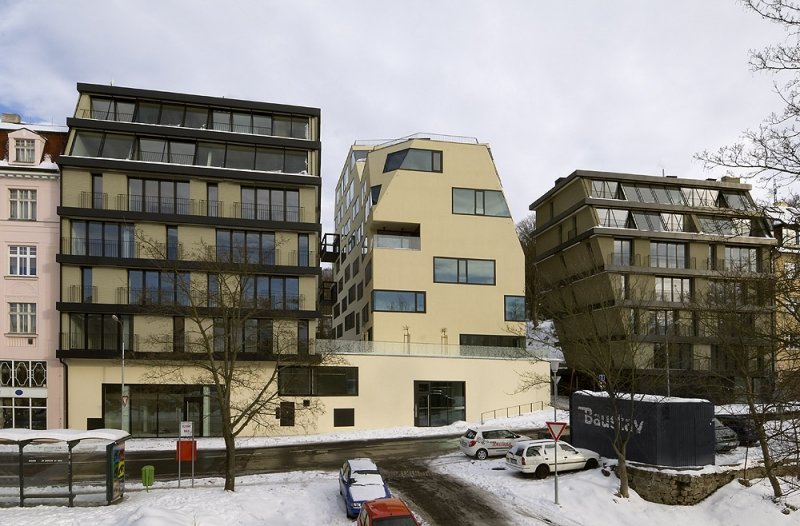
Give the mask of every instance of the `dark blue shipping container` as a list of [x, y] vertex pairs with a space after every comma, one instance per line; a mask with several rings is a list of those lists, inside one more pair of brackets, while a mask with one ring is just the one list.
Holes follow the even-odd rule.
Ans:
[[[650, 395], [634, 395], [634, 402], [628, 396], [617, 400], [623, 431], [631, 433], [626, 452], [626, 460], [656, 465], [674, 467], [713, 465], [715, 461], [714, 405], [704, 400], [659, 397]], [[593, 450], [608, 458], [616, 458], [612, 443], [614, 439], [613, 410], [611, 400], [605, 393], [584, 391], [579, 391], [572, 394], [570, 416], [570, 440], [572, 445]]]

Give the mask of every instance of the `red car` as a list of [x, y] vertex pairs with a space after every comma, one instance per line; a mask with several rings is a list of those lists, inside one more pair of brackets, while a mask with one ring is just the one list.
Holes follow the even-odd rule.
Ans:
[[412, 513], [402, 500], [395, 498], [384, 498], [365, 502], [362, 506], [361, 511], [356, 522], [357, 526], [421, 526]]

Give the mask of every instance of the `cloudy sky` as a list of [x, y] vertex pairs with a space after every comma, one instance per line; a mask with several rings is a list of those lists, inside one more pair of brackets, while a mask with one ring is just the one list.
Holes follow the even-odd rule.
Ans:
[[239, 0], [226, 2], [199, 0], [80, 0], [58, 1], [0, 0], [0, 111], [22, 114], [24, 121], [62, 124], [75, 111], [77, 81], [319, 107], [322, 111], [324, 231], [331, 231], [334, 187], [350, 144], [357, 139], [392, 139], [421, 131], [474, 137], [491, 145], [515, 221], [528, 214], [528, 205], [553, 185], [554, 180], [578, 168], [699, 178], [723, 175], [705, 172], [692, 154], [733, 142], [745, 128], [756, 126], [765, 115], [781, 108], [769, 75], [749, 72], [746, 52], [785, 39], [783, 30], [747, 11], [734, 0], [576, 0], [572, 1], [516, 0]]

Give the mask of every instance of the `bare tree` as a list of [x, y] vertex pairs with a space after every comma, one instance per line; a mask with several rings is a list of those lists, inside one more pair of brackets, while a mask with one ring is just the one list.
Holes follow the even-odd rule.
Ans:
[[[647, 296], [640, 284], [629, 282], [631, 276], [620, 274], [597, 275], [598, 280], [617, 281], [616, 285], [593, 283], [585, 283], [587, 294], [609, 294], [618, 299], [598, 308], [591, 308], [576, 300], [576, 290], [572, 287], [557, 286], [549, 289], [543, 294], [543, 306], [547, 314], [553, 318], [558, 328], [559, 340], [569, 367], [594, 382], [597, 389], [605, 394], [609, 401], [613, 431], [612, 445], [617, 461], [616, 473], [620, 481], [619, 496], [629, 498], [629, 485], [627, 471], [627, 446], [635, 431], [628, 423], [633, 421], [636, 401], [641, 400], [644, 387], [650, 384], [659, 373], [653, 373], [652, 346], [647, 344], [642, 328], [647, 326], [643, 309]], [[543, 379], [531, 376], [528, 380], [532, 387], [541, 383]], [[645, 379], [639, 376], [643, 370], [651, 370]]]
[[536, 227], [535, 214], [531, 213], [519, 222], [516, 226], [516, 231], [519, 239], [522, 246], [525, 260], [525, 284], [526, 314], [528, 319], [532, 321], [534, 325], [538, 325], [539, 319], [539, 307], [540, 303], [539, 290], [538, 275], [535, 263], [535, 239], [534, 232]]
[[797, 124], [800, 117], [800, 48], [798, 37], [800, 33], [800, 4], [795, 0], [740, 0], [744, 6], [766, 20], [783, 26], [787, 32], [787, 43], [771, 46], [758, 51], [750, 51], [750, 66], [753, 71], [774, 73], [788, 78], [779, 83], [776, 79], [774, 87], [783, 105], [783, 111], [767, 116], [757, 128], [745, 130], [738, 143], [720, 148], [716, 151], [705, 151], [695, 156], [708, 168], [726, 168], [732, 173], [772, 180], [778, 183], [795, 182], [800, 176], [800, 129]]
[[[145, 252], [161, 272], [161, 282], [170, 284], [166, 291], [130, 288], [127, 292], [129, 302], [150, 305], [155, 316], [181, 320], [172, 332], [153, 330], [146, 343], [151, 350], [170, 350], [170, 353], [153, 352], [149, 376], [152, 381], [212, 386], [212, 405], [219, 414], [219, 423], [226, 450], [225, 490], [234, 491], [236, 475], [236, 437], [246, 430], [268, 433], [279, 424], [302, 425], [312, 423], [314, 415], [322, 411], [321, 404], [305, 395], [308, 403], [297, 404], [290, 393], [307, 394], [293, 389], [305, 366], [335, 363], [336, 357], [311, 339], [307, 322], [284, 318], [285, 312], [303, 309], [304, 298], [298, 292], [282, 286], [275, 288], [278, 281], [264, 271], [264, 262], [255, 260], [245, 247], [233, 247], [221, 254], [221, 247], [212, 247], [199, 243], [193, 253], [182, 254], [177, 262], [162, 243], [158, 243], [138, 232], [137, 236]], [[182, 271], [188, 260], [192, 264], [193, 272]]]

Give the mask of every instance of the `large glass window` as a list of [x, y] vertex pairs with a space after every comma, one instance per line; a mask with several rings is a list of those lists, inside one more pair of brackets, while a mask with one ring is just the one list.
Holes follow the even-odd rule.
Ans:
[[505, 321], [526, 321], [525, 296], [504, 296], [504, 317]]
[[505, 217], [510, 217], [510, 213], [502, 192], [489, 190], [479, 190], [459, 188], [452, 188], [452, 210], [454, 214], [484, 215], [488, 216]]
[[614, 265], [627, 266], [632, 264], [632, 241], [628, 239], [615, 239], [614, 242], [613, 263]]
[[336, 366], [318, 367], [287, 366], [280, 369], [278, 375], [278, 391], [281, 396], [358, 396], [358, 367], [340, 367]]
[[186, 272], [150, 271], [137, 270], [128, 270], [128, 303], [140, 305], [144, 304], [159, 305], [188, 305], [189, 301], [190, 273]]
[[667, 268], [687, 268], [686, 246], [684, 244], [663, 242], [650, 242], [650, 267]]
[[655, 276], [655, 298], [657, 301], [676, 302], [683, 302], [691, 299], [691, 278], [686, 278]]
[[128, 178], [128, 198], [130, 211], [170, 214], [191, 214], [191, 201], [189, 197], [189, 182]]
[[276, 265], [275, 233], [265, 232], [235, 231], [219, 229], [216, 234], [216, 252], [218, 261], [245, 262], [269, 265]]
[[600, 226], [612, 228], [633, 228], [633, 225], [630, 219], [630, 213], [628, 210], [596, 208], [598, 209], [595, 209], [598, 216], [598, 225]]
[[758, 249], [753, 247], [725, 246], [725, 270], [755, 272], [759, 270]]
[[136, 254], [134, 225], [128, 224], [76, 221], [72, 221], [70, 226], [71, 236], [69, 243], [71, 255], [82, 255], [133, 258]]
[[525, 348], [525, 336], [498, 335], [468, 334], [459, 334], [459, 341], [460, 345], [465, 346], [498, 347], [510, 347]]
[[593, 180], [591, 183], [591, 197], [610, 199], [620, 199], [621, 197], [619, 193], [619, 186], [617, 182], [613, 181]]
[[429, 150], [415, 149], [412, 148], [390, 153], [386, 159], [383, 172], [387, 172], [399, 169], [432, 172], [442, 172], [442, 152]]
[[372, 297], [372, 303], [373, 311], [392, 312], [410, 312], [423, 313], [426, 311], [425, 298], [425, 292], [408, 291], [374, 290]]
[[495, 285], [495, 260], [462, 259], [452, 258], [434, 257], [434, 281], [440, 283], [455, 283], [470, 284]]

